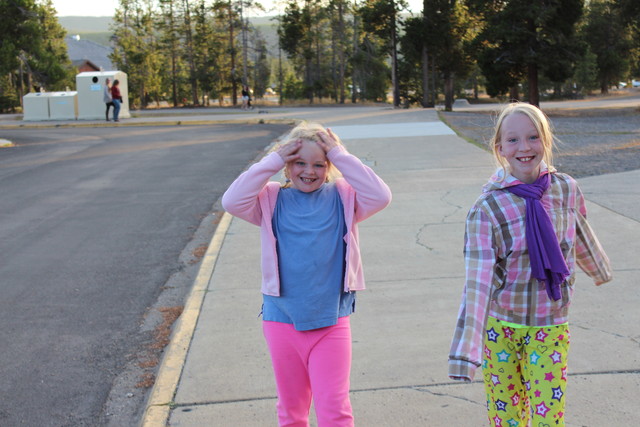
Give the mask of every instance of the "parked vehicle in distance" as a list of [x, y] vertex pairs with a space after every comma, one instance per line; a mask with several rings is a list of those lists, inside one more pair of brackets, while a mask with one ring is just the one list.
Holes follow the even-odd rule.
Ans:
[[640, 87], [640, 80], [634, 80], [636, 79], [632, 80], [632, 87]]

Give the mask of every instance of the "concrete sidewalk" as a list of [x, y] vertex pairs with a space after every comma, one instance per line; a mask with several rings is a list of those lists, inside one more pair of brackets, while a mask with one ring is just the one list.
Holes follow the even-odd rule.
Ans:
[[[447, 357], [463, 285], [464, 271], [462, 248], [465, 215], [493, 170], [490, 154], [456, 136], [431, 110], [374, 109], [367, 111], [315, 109], [316, 116], [306, 109], [306, 119], [317, 120], [334, 129], [351, 152], [373, 167], [392, 189], [394, 197], [391, 206], [360, 225], [361, 245], [368, 289], [359, 293], [356, 312], [352, 317], [353, 341], [352, 398], [357, 426], [482, 426], [487, 424], [482, 382], [463, 384], [450, 381], [447, 376]], [[145, 426], [276, 426], [275, 385], [258, 315], [261, 307], [258, 227], [225, 215], [204, 259], [199, 276], [169, 346], [141, 424]], [[568, 426], [618, 426], [639, 424], [637, 393], [640, 388], [639, 314], [640, 296], [636, 284], [640, 246], [640, 171], [588, 178], [579, 181], [588, 200], [589, 218], [613, 262], [615, 281], [597, 289], [583, 272], [578, 274], [577, 290], [571, 316], [572, 342], [566, 417]]]

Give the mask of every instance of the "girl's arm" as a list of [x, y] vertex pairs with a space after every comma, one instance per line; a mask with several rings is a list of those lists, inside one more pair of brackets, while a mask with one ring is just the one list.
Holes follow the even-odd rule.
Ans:
[[612, 279], [612, 274], [610, 262], [600, 243], [588, 222], [586, 218], [587, 214], [584, 197], [578, 187], [577, 189], [577, 197], [576, 242], [576, 262], [583, 271], [594, 280], [595, 284], [598, 285], [608, 282]]
[[487, 215], [478, 208], [473, 208], [469, 213], [466, 224], [464, 256], [465, 260], [466, 276], [465, 285], [449, 356], [449, 377], [454, 380], [473, 381], [476, 369], [482, 365], [482, 352], [486, 321], [489, 307], [492, 283], [496, 266], [495, 242], [493, 236], [493, 227]]
[[261, 222], [262, 214], [259, 203], [258, 196], [272, 176], [282, 169], [285, 164], [283, 158], [278, 152], [274, 152], [264, 157], [260, 162], [253, 165], [236, 179], [225, 192], [222, 198], [222, 205], [225, 210], [233, 215], [259, 226]]
[[365, 165], [355, 156], [347, 152], [345, 147], [336, 143], [335, 138], [330, 129], [326, 134], [320, 133], [321, 142], [318, 144], [327, 152], [327, 157], [341, 173], [346, 181], [352, 186], [355, 192], [355, 220], [359, 222], [364, 220], [386, 207], [391, 201], [391, 191], [385, 182], [379, 177], [375, 173], [372, 169]]

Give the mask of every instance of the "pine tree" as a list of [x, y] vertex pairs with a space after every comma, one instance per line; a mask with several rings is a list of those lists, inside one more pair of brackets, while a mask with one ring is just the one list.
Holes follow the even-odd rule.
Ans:
[[[539, 95], [538, 82], [539, 74], [544, 73], [552, 82], [562, 82], [572, 75], [574, 63], [578, 60], [580, 54], [575, 36], [576, 24], [581, 16], [583, 7], [583, 0], [508, 0], [504, 1], [466, 0], [472, 13], [482, 17], [485, 26], [475, 39], [475, 47], [479, 53], [478, 60], [487, 81], [487, 91], [492, 96], [503, 94], [516, 87], [519, 82], [526, 79], [529, 91], [528, 100], [531, 104], [539, 105]], [[512, 98], [518, 95], [511, 90]]]
[[582, 32], [584, 38], [589, 46], [589, 50], [596, 56], [597, 80], [602, 94], [608, 93], [609, 86], [625, 79], [631, 65], [633, 42], [620, 10], [609, 0], [594, 0], [590, 2], [585, 25]]
[[397, 74], [398, 68], [398, 27], [401, 23], [399, 16], [399, 11], [406, 8], [406, 3], [402, 0], [367, 0], [364, 5], [360, 8], [359, 12], [362, 17], [363, 29], [367, 32], [373, 34], [386, 42], [388, 47], [387, 51], [391, 59], [391, 78], [393, 105], [398, 108], [400, 101], [399, 83]]
[[70, 62], [67, 55], [64, 41], [65, 31], [59, 24], [55, 15], [55, 11], [50, 0], [39, 2], [32, 0], [0, 0], [0, 38], [2, 42], [0, 46], [0, 78], [0, 110], [13, 109], [20, 105], [24, 94], [34, 90], [61, 90], [72, 84], [73, 76]]
[[111, 59], [118, 68], [127, 74], [129, 93], [132, 105], [138, 105], [143, 108], [147, 106], [150, 98], [158, 99], [162, 81], [158, 78], [162, 62], [158, 52], [158, 42], [154, 32], [155, 17], [152, 0], [120, 0], [120, 6], [116, 11], [112, 25], [114, 50], [111, 55]]

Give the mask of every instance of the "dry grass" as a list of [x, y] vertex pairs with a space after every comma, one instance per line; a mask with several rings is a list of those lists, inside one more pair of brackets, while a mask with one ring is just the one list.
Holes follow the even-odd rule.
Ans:
[[200, 261], [205, 254], [208, 248], [208, 245], [204, 244], [195, 248], [192, 252], [192, 254], [194, 258], [189, 261], [189, 264], [193, 265]]
[[134, 386], [137, 388], [149, 388], [153, 386], [155, 382], [155, 376], [154, 374], [149, 372], [145, 372], [141, 377], [140, 381]]
[[219, 224], [221, 220], [224, 213], [224, 211], [215, 211], [214, 214], [214, 218], [212, 222], [212, 224], [217, 225]]
[[184, 306], [176, 306], [172, 307], [162, 307], [158, 309], [162, 315], [162, 322], [158, 324], [154, 330], [153, 341], [148, 345], [145, 357], [137, 365], [144, 370], [140, 377], [140, 381], [134, 386], [137, 388], [151, 388], [155, 382], [155, 374], [151, 370], [158, 366], [159, 362], [159, 357], [163, 349], [169, 344], [172, 326], [182, 313]]
[[163, 321], [155, 328], [154, 335], [154, 341], [150, 346], [151, 349], [156, 350], [161, 350], [168, 345], [171, 332], [171, 328], [173, 324], [180, 316], [183, 310], [183, 306], [175, 306], [173, 307], [161, 307], [159, 310], [163, 317]]
[[153, 357], [148, 359], [140, 362], [138, 365], [143, 369], [152, 368], [156, 367], [158, 365], [159, 361], [158, 357]]

